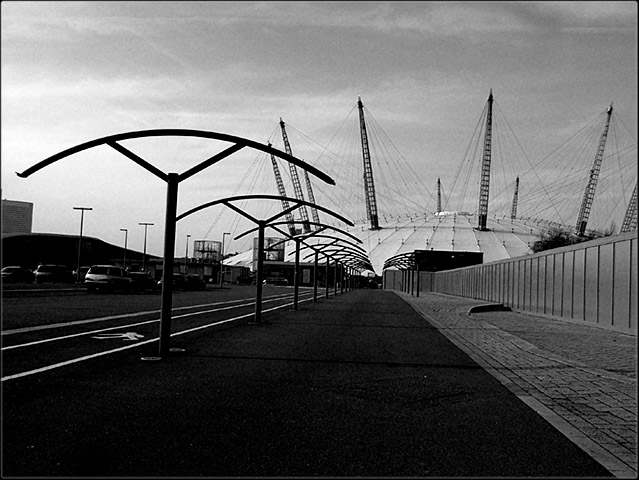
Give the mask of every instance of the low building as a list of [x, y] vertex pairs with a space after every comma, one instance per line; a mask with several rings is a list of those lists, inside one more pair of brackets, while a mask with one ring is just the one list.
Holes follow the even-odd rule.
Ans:
[[1, 235], [18, 234], [28, 234], [32, 233], [33, 217], [33, 210], [34, 204], [29, 202], [2, 199], [1, 209], [2, 225]]

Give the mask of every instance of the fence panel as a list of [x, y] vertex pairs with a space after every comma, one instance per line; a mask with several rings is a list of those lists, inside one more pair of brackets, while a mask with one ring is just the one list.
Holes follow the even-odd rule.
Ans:
[[[420, 291], [431, 291], [502, 303], [516, 309], [587, 323], [636, 335], [637, 331], [637, 289], [638, 283], [637, 244], [636, 231], [591, 241], [557, 250], [460, 269], [441, 272], [420, 272]], [[384, 271], [384, 288], [410, 292], [417, 286], [413, 278], [400, 271]]]
[[574, 262], [574, 268], [573, 283], [572, 287], [573, 291], [573, 319], [578, 320], [585, 320], [584, 305], [584, 290], [585, 288], [584, 283], [586, 271], [585, 264], [585, 259], [586, 249], [575, 251]]
[[598, 297], [598, 322], [603, 326], [612, 327], [613, 321], [612, 317], [614, 288], [615, 288], [613, 270], [615, 266], [615, 243], [599, 245], [599, 254]]
[[584, 318], [586, 322], [598, 323], [598, 302], [599, 298], [598, 291], [599, 263], [598, 247], [591, 247], [586, 249], [586, 262], [584, 288], [585, 301], [584, 304]]
[[560, 254], [554, 255], [553, 290], [553, 301], [552, 303], [551, 314], [560, 316], [562, 308], [563, 281], [565, 252]]

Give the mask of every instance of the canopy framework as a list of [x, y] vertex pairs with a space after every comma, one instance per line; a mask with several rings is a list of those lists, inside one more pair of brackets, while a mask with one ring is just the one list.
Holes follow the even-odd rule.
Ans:
[[[230, 208], [251, 221], [257, 225], [258, 235], [258, 250], [256, 280], [256, 300], [254, 321], [255, 325], [261, 323], [262, 289], [263, 258], [265, 229], [269, 227], [292, 239], [297, 237], [291, 235], [278, 228], [275, 224], [290, 223], [288, 222], [274, 222], [279, 218], [284, 217], [295, 210], [307, 206], [312, 206], [351, 226], [355, 225], [352, 222], [339, 214], [319, 205], [313, 204], [307, 201], [294, 198], [271, 195], [242, 195], [220, 199], [197, 206], [178, 216], [176, 220], [179, 220], [211, 206], [222, 204]], [[293, 205], [266, 219], [258, 219], [231, 203], [250, 199], [255, 200], [265, 200], [285, 201]], [[299, 263], [299, 252], [296, 261], [296, 273], [295, 277], [296, 285], [294, 301], [295, 309], [297, 309], [298, 298], [297, 281], [297, 272]], [[235, 237], [237, 239], [256, 229], [252, 229]], [[301, 239], [296, 239], [297, 249], [298, 253]], [[306, 238], [313, 233], [301, 235]]]
[[[26, 178], [48, 166], [73, 154], [101, 145], [108, 145], [163, 181], [167, 184], [167, 195], [165, 214], [163, 280], [161, 298], [161, 313], [159, 343], [159, 358], [168, 355], [170, 348], [172, 300], [172, 280], [174, 260], [178, 190], [179, 183], [208, 168], [243, 148], [248, 147], [272, 154], [311, 173], [330, 185], [336, 185], [331, 177], [305, 162], [275, 148], [242, 137], [216, 132], [185, 129], [154, 129], [150, 130], [129, 132], [99, 138], [70, 148], [48, 158], [17, 174], [20, 178]], [[232, 142], [231, 146], [181, 173], [164, 172], [118, 143], [119, 141], [136, 138], [157, 137], [164, 136], [197, 137]]]

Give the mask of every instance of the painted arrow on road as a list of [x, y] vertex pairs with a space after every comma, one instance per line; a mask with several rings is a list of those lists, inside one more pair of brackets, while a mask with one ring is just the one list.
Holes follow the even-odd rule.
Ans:
[[125, 341], [132, 341], [137, 340], [144, 337], [143, 335], [132, 332], [128, 332], [124, 333], [118, 333], [100, 334], [100, 336], [90, 337], [97, 339], [115, 339], [120, 338]]

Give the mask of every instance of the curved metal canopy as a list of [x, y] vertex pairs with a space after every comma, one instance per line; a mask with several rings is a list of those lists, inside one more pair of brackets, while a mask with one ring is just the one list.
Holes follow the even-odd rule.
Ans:
[[[312, 206], [317, 209], [322, 211], [342, 221], [352, 227], [354, 224], [344, 217], [324, 207], [307, 201], [283, 196], [273, 195], [251, 194], [225, 198], [206, 203], [187, 211], [176, 217], [176, 221], [203, 209], [219, 204], [224, 204], [230, 207], [229, 202], [234, 201], [253, 199], [285, 200], [299, 204], [290, 210], [292, 210], [302, 205]], [[282, 215], [282, 211], [276, 218]], [[257, 219], [255, 223], [259, 223]]]
[[[357, 237], [353, 235], [348, 232], [333, 226], [320, 223], [316, 222], [294, 221], [292, 223], [297, 224], [305, 224], [317, 226], [322, 227], [320, 231], [328, 228], [336, 231], [354, 240], [359, 243], [363, 243], [363, 241]], [[236, 240], [252, 232], [256, 231], [259, 227], [255, 227], [251, 229], [246, 231], [239, 235], [234, 238]], [[269, 226], [273, 227], [277, 225], [287, 225], [292, 222], [284, 221], [276, 222], [269, 223]], [[305, 235], [308, 237], [315, 236], [321, 236], [319, 235], [313, 235], [313, 232], [306, 234], [300, 234]], [[290, 240], [291, 236], [287, 234]]]
[[389, 258], [384, 263], [383, 269], [391, 268], [394, 267], [400, 269], [411, 269], [411, 270], [416, 268], [415, 259], [415, 252], [409, 252], [407, 253], [399, 254]]
[[111, 135], [80, 144], [58, 153], [42, 161], [20, 173], [16, 172], [18, 176], [25, 178], [53, 163], [66, 157], [87, 149], [102, 145], [108, 145], [118, 151], [164, 180], [167, 181], [167, 174], [163, 172], [115, 142], [137, 138], [165, 136], [180, 136], [206, 138], [234, 143], [235, 145], [220, 154], [214, 156], [178, 176], [180, 181], [193, 175], [244, 147], [249, 147], [275, 155], [305, 170], [331, 185], [335, 185], [335, 181], [329, 176], [316, 168], [297, 158], [268, 145], [264, 145], [249, 139], [232, 135], [216, 132], [188, 129], [153, 129]]

